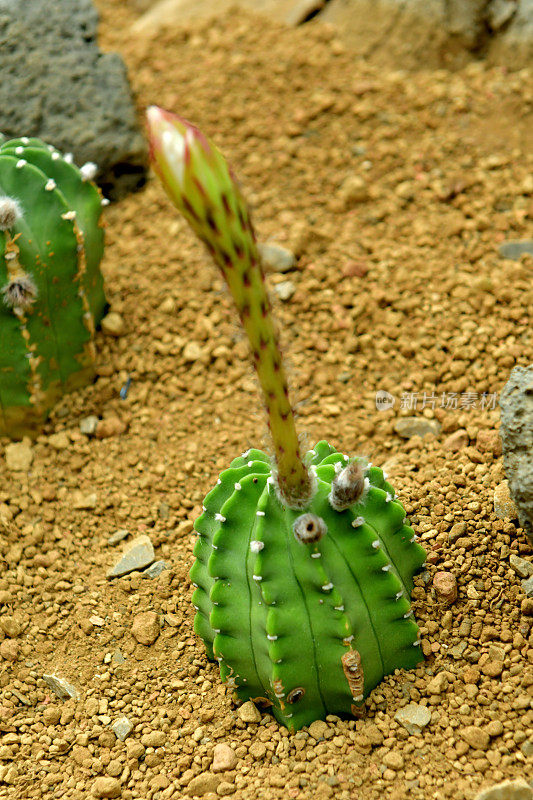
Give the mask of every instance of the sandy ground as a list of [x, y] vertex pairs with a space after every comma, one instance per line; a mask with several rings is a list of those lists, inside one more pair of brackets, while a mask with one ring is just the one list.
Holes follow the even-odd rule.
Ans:
[[[249, 446], [268, 447], [257, 388], [234, 312], [218, 273], [152, 178], [142, 192], [106, 209], [108, 244], [104, 267], [110, 306], [124, 318], [121, 337], [98, 335], [99, 376], [95, 384], [63, 401], [32, 448], [30, 469], [13, 471], [0, 457], [0, 676], [0, 798], [80, 800], [89, 796], [158, 800], [193, 796], [284, 799], [473, 798], [481, 786], [531, 774], [533, 747], [533, 608], [509, 559], [532, 557], [523, 531], [494, 512], [494, 492], [504, 478], [499, 447], [497, 398], [513, 365], [532, 362], [532, 259], [505, 260], [497, 252], [502, 241], [531, 237], [531, 75], [471, 64], [460, 72], [404, 72], [357, 62], [328, 28], [284, 29], [244, 13], [176, 29], [154, 40], [133, 40], [127, 29], [136, 16], [117, 0], [100, 0], [102, 46], [124, 55], [140, 109], [153, 102], [179, 112], [210, 134], [231, 160], [251, 203], [259, 236], [290, 248], [299, 259], [295, 271], [269, 275], [302, 431], [310, 446], [323, 437], [348, 454], [364, 454], [386, 469], [428, 554], [427, 572], [418, 577], [413, 606], [421, 627], [425, 662], [415, 671], [391, 675], [372, 693], [364, 720], [335, 719], [290, 736], [265, 713], [258, 722], [245, 722], [193, 633], [188, 572], [192, 562], [192, 523], [220, 470]], [[119, 529], [148, 534], [159, 558], [171, 566], [158, 577], [105, 579], [125, 542], [110, 547], [108, 537]], [[429, 707], [432, 721], [412, 735], [394, 717], [409, 702]], [[439, 433], [402, 439], [394, 430], [400, 416], [438, 421]], [[449, 605], [439, 602], [431, 582], [439, 570], [457, 577], [458, 599]], [[54, 672], [74, 685], [79, 697], [61, 701], [42, 678]], [[100, 417], [99, 438], [80, 433], [80, 422], [89, 415]], [[134, 727], [124, 743], [109, 727], [124, 715]], [[379, 389], [394, 395], [394, 408], [377, 412], [374, 397]], [[289, 300], [276, 299], [275, 285], [289, 279], [295, 292]], [[130, 377], [127, 399], [118, 394]]]

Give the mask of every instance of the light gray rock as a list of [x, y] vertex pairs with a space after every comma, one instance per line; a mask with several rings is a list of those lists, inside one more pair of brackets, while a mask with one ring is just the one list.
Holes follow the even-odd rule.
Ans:
[[394, 425], [394, 431], [404, 438], [411, 438], [415, 436], [423, 437], [428, 433], [438, 436], [441, 429], [440, 423], [436, 420], [432, 420], [421, 417], [412, 416], [414, 417], [406, 417], [398, 419]]
[[526, 580], [522, 581], [522, 587], [527, 598], [533, 597], [533, 575]]
[[166, 561], [162, 560], [156, 561], [141, 573], [141, 578], [146, 579], [153, 579], [157, 577], [164, 571], [169, 569], [169, 565]]
[[526, 780], [521, 779], [515, 780], [506, 780], [501, 783], [483, 790], [476, 795], [475, 800], [533, 800], [533, 790]]
[[288, 280], [279, 283], [274, 286], [274, 291], [281, 301], [288, 301], [293, 296], [296, 289], [295, 285], [292, 281]]
[[124, 716], [117, 719], [111, 726], [111, 727], [117, 738], [119, 740], [123, 742], [129, 734], [133, 729], [133, 725], [129, 719], [125, 716]]
[[72, 698], [77, 699], [79, 695], [78, 690], [66, 680], [54, 674], [43, 674], [43, 679], [56, 695], [61, 699], [65, 699]]
[[518, 260], [524, 253], [533, 254], [533, 240], [528, 240], [510, 240], [501, 244], [498, 249], [500, 256], [507, 259]]
[[517, 556], [514, 553], [509, 556], [509, 563], [514, 572], [521, 578], [525, 579], [533, 575], [533, 563], [521, 557]]
[[425, 706], [412, 703], [396, 711], [395, 720], [401, 724], [406, 729], [410, 735], [414, 735], [419, 734], [422, 729], [429, 724], [431, 717], [431, 711]]
[[82, 434], [89, 436], [93, 436], [96, 430], [99, 421], [98, 417], [94, 415], [89, 416], [84, 418], [80, 421], [79, 427]]
[[148, 536], [143, 534], [132, 540], [125, 548], [121, 556], [115, 563], [107, 573], [106, 578], [111, 579], [123, 576], [135, 571], [140, 571], [147, 567], [154, 562], [155, 558], [154, 548]]
[[40, 137], [60, 150], [71, 153], [79, 166], [91, 161], [98, 166], [96, 178], [107, 196], [115, 198], [143, 185], [146, 173], [147, 147], [138, 127], [124, 62], [117, 53], [101, 53], [97, 44], [97, 13], [91, 0], [32, 0], [26, 3], [15, 0], [0, 0], [0, 129], [9, 139], [23, 135]]
[[526, 367], [517, 366], [512, 370], [509, 380], [500, 396], [501, 416], [500, 436], [501, 436], [505, 472], [508, 480], [510, 494], [517, 508], [519, 523], [533, 544], [533, 365]]
[[296, 265], [296, 259], [294, 254], [289, 250], [279, 245], [272, 243], [260, 243], [258, 247], [263, 264], [266, 270], [272, 272], [285, 273], [295, 269]]

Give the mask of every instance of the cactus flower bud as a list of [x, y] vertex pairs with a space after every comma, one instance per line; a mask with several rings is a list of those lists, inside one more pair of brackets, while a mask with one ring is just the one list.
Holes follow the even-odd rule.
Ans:
[[292, 408], [288, 396], [287, 382], [265, 285], [262, 267], [248, 208], [237, 183], [220, 151], [195, 127], [181, 118], [152, 105], [147, 112], [151, 160], [169, 197], [207, 247], [222, 272], [236, 305], [243, 326], [249, 340], [254, 365], [263, 394], [276, 456], [276, 485], [281, 498], [290, 508], [303, 508], [312, 497], [315, 485], [301, 457]]

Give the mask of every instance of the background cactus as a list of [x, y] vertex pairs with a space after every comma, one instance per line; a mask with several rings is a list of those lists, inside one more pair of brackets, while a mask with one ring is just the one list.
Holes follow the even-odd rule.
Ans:
[[106, 304], [100, 267], [104, 243], [100, 221], [102, 201], [99, 190], [90, 181], [92, 164], [79, 169], [52, 147], [37, 139], [23, 138], [0, 142], [0, 432], [16, 438], [25, 435], [35, 435], [54, 402], [63, 394], [90, 381], [94, 376], [94, 329], [102, 318]]
[[383, 472], [360, 459], [350, 459], [323, 441], [301, 458], [280, 354], [265, 289], [261, 265], [247, 207], [222, 155], [197, 129], [176, 116], [152, 106], [148, 113], [152, 160], [171, 199], [204, 242], [222, 270], [250, 341], [254, 364], [264, 396], [275, 453], [274, 463], [260, 450], [253, 450], [234, 460], [205, 499], [204, 512], [194, 525], [199, 535], [191, 577], [194, 584], [195, 630], [203, 638], [209, 657], [218, 660], [222, 679], [232, 682], [240, 699], [253, 699], [267, 708], [292, 731], [330, 713], [360, 714], [364, 699], [383, 677], [398, 668], [410, 668], [421, 660], [417, 626], [412, 617], [409, 598], [415, 573], [426, 559]]

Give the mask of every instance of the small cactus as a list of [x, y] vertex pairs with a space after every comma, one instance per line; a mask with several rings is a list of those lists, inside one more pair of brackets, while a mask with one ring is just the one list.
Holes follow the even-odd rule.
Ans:
[[152, 162], [169, 196], [205, 244], [224, 274], [247, 334], [266, 407], [276, 456], [273, 462], [260, 450], [251, 450], [233, 461], [204, 501], [204, 511], [194, 524], [198, 534], [191, 576], [194, 586], [195, 630], [203, 638], [209, 658], [218, 660], [222, 679], [232, 683], [239, 698], [260, 703], [292, 731], [328, 714], [361, 714], [366, 696], [385, 676], [398, 668], [411, 668], [421, 660], [418, 631], [410, 606], [413, 577], [426, 558], [383, 471], [360, 458], [349, 459], [323, 440], [301, 457], [281, 357], [267, 297], [256, 241], [246, 203], [220, 152], [191, 124], [154, 106], [148, 112]]
[[98, 188], [90, 182], [91, 164], [79, 169], [52, 147], [38, 139], [22, 138], [13, 140], [0, 140], [0, 433], [16, 438], [36, 435], [49, 410], [61, 395], [90, 381], [94, 376], [94, 330], [101, 320], [106, 304], [100, 265], [103, 249], [103, 229], [100, 224], [102, 200]]

